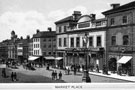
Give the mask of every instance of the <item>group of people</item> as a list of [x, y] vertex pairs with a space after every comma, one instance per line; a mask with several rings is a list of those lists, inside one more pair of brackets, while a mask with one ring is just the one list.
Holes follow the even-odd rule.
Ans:
[[11, 80], [14, 81], [18, 81], [17, 77], [17, 73], [16, 72], [12, 72], [11, 75]]
[[52, 72], [52, 80], [57, 80], [58, 79], [61, 80], [62, 78], [62, 72], [60, 71], [58, 75], [60, 77], [57, 78], [57, 71], [56, 70]]

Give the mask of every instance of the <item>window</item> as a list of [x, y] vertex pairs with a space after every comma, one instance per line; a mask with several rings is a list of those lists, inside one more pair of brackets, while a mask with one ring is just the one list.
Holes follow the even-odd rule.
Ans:
[[59, 47], [63, 46], [62, 45], [61, 42], [61, 38], [59, 38]]
[[101, 36], [97, 36], [97, 46], [101, 46]]
[[114, 45], [116, 45], [116, 36], [112, 36], [111, 40], [111, 44]]
[[126, 19], [128, 19], [127, 16], [123, 16], [122, 19], [123, 24], [127, 23], [128, 20]]
[[56, 46], [57, 45], [53, 45], [54, 49]]
[[129, 36], [128, 35], [124, 35], [123, 38], [123, 45], [129, 45]]
[[64, 26], [64, 32], [66, 32], [67, 28], [67, 26]]
[[71, 45], [69, 46], [74, 47], [74, 38], [70, 38], [70, 41]]
[[51, 48], [51, 45], [49, 45], [48, 48]]
[[115, 19], [113, 18], [111, 18], [110, 23], [112, 25], [114, 25], [115, 21]]
[[46, 48], [46, 45], [44, 45], [44, 48]]
[[89, 37], [89, 46], [93, 46], [93, 37]]
[[59, 33], [61, 33], [61, 25], [59, 28]]
[[46, 55], [46, 52], [42, 53], [45, 55]]
[[44, 41], [45, 43], [46, 39], [45, 37], [43, 41]]
[[53, 40], [54, 41], [56, 41], [55, 37]]
[[80, 37], [76, 37], [76, 47], [80, 47]]
[[48, 41], [51, 41], [51, 39], [50, 37]]
[[64, 47], [66, 47], [67, 46], [66, 39], [65, 37], [64, 39]]
[[49, 52], [49, 55], [51, 55], [51, 52]]

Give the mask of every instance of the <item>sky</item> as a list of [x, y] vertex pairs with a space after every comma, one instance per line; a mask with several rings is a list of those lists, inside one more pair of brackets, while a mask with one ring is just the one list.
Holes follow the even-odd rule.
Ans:
[[30, 35], [32, 37], [33, 34], [35, 34], [37, 29], [39, 29], [41, 31], [47, 31], [48, 26], [49, 27], [52, 27], [52, 30], [55, 31], [55, 26], [54, 22], [71, 15], [73, 14], [73, 11], [81, 11], [82, 15], [88, 14], [88, 15], [92, 13], [95, 14], [97, 19], [101, 18], [105, 18], [104, 17], [101, 13], [112, 8], [110, 5], [110, 4], [115, 3], [119, 3], [122, 5], [133, 1], [135, 0], [0, 0], [0, 41], [7, 40], [5, 39], [10, 39], [11, 35], [11, 32], [13, 29], [18, 36], [19, 39], [22, 35], [24, 39], [28, 35]]

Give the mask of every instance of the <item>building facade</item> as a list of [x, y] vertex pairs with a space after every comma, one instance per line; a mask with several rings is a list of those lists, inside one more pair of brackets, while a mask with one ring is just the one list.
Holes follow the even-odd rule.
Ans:
[[107, 25], [108, 29], [107, 30], [106, 42], [107, 50], [107, 55], [106, 59], [108, 63], [109, 70], [113, 70], [118, 71], [118, 67], [121, 66], [122, 66], [122, 68], [126, 70], [131, 71], [132, 74], [135, 74], [135, 45], [134, 47], [135, 43], [134, 41], [135, 35], [135, 2], [133, 2], [120, 6], [120, 4], [112, 4], [112, 6], [113, 8], [104, 12], [103, 13], [107, 19], [108, 24]]
[[41, 32], [38, 30], [37, 29], [37, 33], [33, 35], [33, 56], [54, 56], [55, 55], [56, 43], [56, 34], [55, 36], [56, 32], [54, 31], [49, 30], [51, 31], [45, 31]]
[[[87, 65], [89, 66], [91, 65], [96, 66], [98, 64], [101, 70], [104, 62], [105, 62], [105, 58], [106, 42], [106, 19], [100, 19], [96, 20], [95, 18], [95, 14], [87, 15], [80, 16], [82, 15], [80, 14], [78, 19], [76, 20], [76, 24], [74, 24], [74, 27], [72, 27], [68, 26], [68, 29], [63, 33], [59, 33], [60, 29], [59, 27], [59, 23], [57, 22], [55, 23], [57, 28], [56, 30], [57, 34], [57, 52], [58, 56], [62, 56], [63, 58], [63, 65], [66, 66], [77, 65], [81, 65], [79, 66], [85, 65], [86, 61], [86, 57], [87, 59]], [[84, 41], [85, 33], [87, 33], [87, 47], [85, 47]], [[64, 23], [63, 21], [62, 24], [60, 19], [60, 25], [65, 25], [66, 22], [71, 23], [71, 19], [70, 21], [66, 21], [66, 19], [63, 19]], [[104, 55], [99, 55], [99, 52], [101, 49], [104, 50]], [[87, 48], [87, 50], [84, 49]], [[86, 55], [87, 53], [87, 57]]]

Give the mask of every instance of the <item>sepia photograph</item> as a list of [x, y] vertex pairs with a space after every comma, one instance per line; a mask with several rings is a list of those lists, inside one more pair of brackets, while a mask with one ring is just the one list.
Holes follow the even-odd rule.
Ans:
[[42, 89], [49, 89], [53, 90], [66, 89], [72, 89], [81, 90], [92, 89], [96, 90], [101, 89], [107, 90], [110, 89], [112, 90], [117, 89], [121, 90], [124, 89], [135, 89], [135, 23], [135, 0], [70, 0], [0, 0], [0, 89]]

